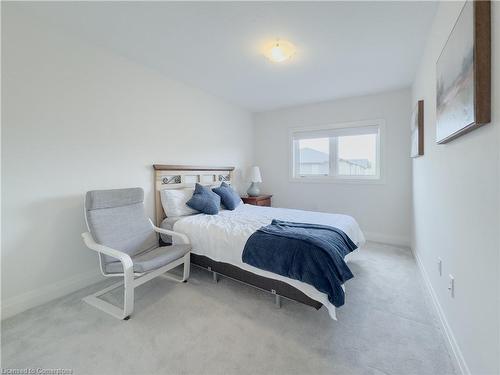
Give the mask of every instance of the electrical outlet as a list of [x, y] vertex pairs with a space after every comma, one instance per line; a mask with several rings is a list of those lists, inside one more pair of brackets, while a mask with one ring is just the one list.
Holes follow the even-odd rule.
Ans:
[[450, 291], [450, 295], [453, 299], [455, 295], [455, 280], [454, 278], [450, 273], [449, 277], [449, 281], [448, 290]]
[[441, 258], [437, 258], [437, 263], [439, 276], [442, 276], [442, 260]]

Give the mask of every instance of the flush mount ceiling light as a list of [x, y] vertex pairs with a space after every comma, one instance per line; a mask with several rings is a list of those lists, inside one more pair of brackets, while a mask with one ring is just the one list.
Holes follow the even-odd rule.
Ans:
[[264, 54], [270, 61], [277, 63], [281, 63], [290, 59], [295, 54], [296, 50], [295, 46], [290, 42], [283, 40], [279, 39], [269, 44], [265, 49]]

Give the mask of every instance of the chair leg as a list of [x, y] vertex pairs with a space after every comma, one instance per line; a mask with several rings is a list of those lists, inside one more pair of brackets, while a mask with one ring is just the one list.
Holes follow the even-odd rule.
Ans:
[[164, 273], [159, 275], [159, 277], [178, 282], [186, 282], [189, 277], [190, 273], [190, 253], [185, 254], [182, 259], [180, 257], [174, 268], [181, 264], [183, 264], [183, 274], [182, 278], [169, 274], [168, 271]]
[[128, 320], [134, 309], [134, 279], [133, 274], [128, 274], [130, 275], [125, 274], [124, 277], [124, 320]]
[[[189, 278], [190, 266], [190, 253], [187, 253], [182, 260], [184, 267], [183, 278], [181, 279], [165, 274], [165, 268], [158, 269], [134, 281], [134, 276], [132, 267], [125, 268], [124, 277], [124, 281], [116, 283], [98, 292], [84, 298], [83, 300], [89, 304], [119, 319], [128, 320], [134, 309], [134, 288], [148, 281], [152, 278], [159, 276], [179, 282], [184, 282]], [[114, 305], [99, 298], [98, 297], [122, 285], [124, 285], [124, 303], [123, 310]], [[181, 260], [178, 260], [174, 266], [177, 266], [181, 264]]]
[[[134, 297], [133, 274], [131, 278], [124, 277], [124, 280], [111, 285], [108, 287], [84, 298], [83, 301], [119, 319], [123, 319], [128, 320], [133, 311], [134, 305]], [[124, 308], [121, 309], [114, 305], [99, 298], [101, 296], [121, 286], [124, 285]]]
[[182, 281], [186, 283], [189, 278], [190, 274], [190, 253], [187, 253], [184, 257], [183, 276], [183, 277]]

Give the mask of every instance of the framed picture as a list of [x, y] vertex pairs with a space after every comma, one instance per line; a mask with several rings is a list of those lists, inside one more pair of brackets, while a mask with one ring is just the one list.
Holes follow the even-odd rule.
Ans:
[[411, 125], [411, 152], [410, 156], [414, 158], [420, 156], [424, 154], [424, 100], [419, 100], [412, 114]]
[[490, 1], [475, 0], [473, 1], [466, 1], [437, 62], [437, 110], [436, 139], [437, 143], [446, 143], [459, 136], [491, 121], [491, 6]]

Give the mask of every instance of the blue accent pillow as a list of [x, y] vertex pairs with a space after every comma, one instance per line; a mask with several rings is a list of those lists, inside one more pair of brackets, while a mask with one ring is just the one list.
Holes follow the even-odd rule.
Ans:
[[196, 183], [195, 188], [193, 195], [186, 203], [189, 207], [206, 214], [213, 215], [218, 214], [221, 200], [219, 196], [213, 192], [208, 188]]
[[222, 182], [221, 186], [216, 188], [212, 189], [221, 199], [224, 206], [229, 210], [234, 210], [242, 201], [240, 197], [236, 192], [228, 183]]

